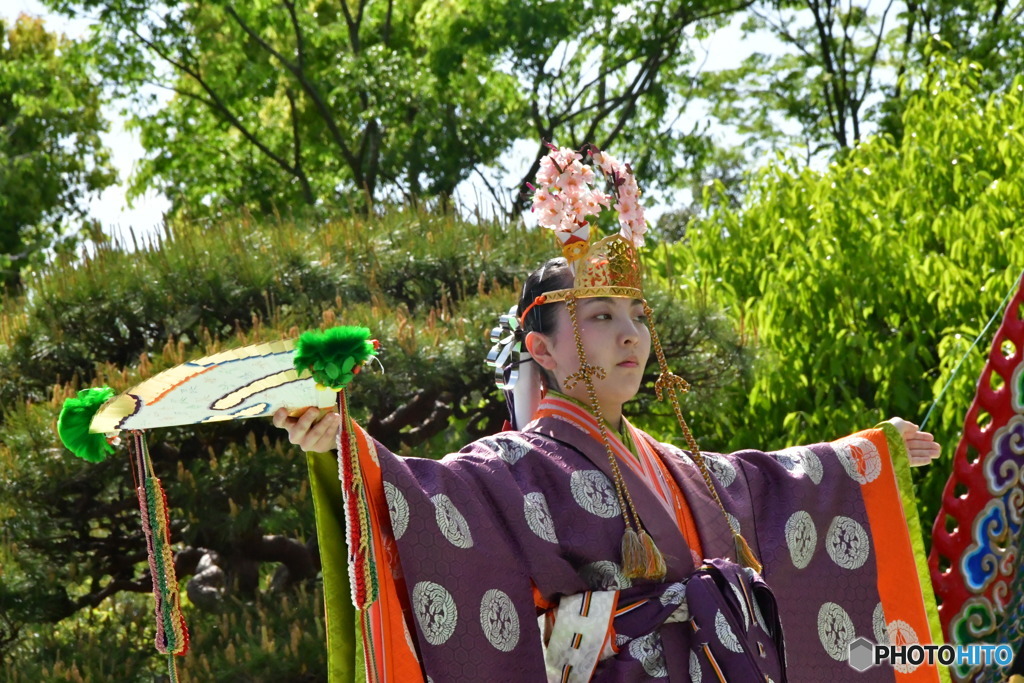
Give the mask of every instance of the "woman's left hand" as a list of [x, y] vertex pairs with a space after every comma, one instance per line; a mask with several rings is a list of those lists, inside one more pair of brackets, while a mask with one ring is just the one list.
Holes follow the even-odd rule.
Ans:
[[887, 421], [898, 429], [906, 446], [911, 466], [919, 466], [928, 464], [941, 454], [941, 447], [934, 439], [933, 434], [920, 431], [918, 426], [899, 417], [894, 417]]
[[331, 412], [321, 415], [321, 411], [315, 407], [310, 407], [298, 416], [292, 417], [286, 408], [282, 408], [275, 412], [273, 419], [275, 426], [285, 429], [288, 433], [290, 442], [298, 446], [307, 452], [329, 452], [335, 448], [337, 437], [341, 422], [340, 417], [337, 412]]

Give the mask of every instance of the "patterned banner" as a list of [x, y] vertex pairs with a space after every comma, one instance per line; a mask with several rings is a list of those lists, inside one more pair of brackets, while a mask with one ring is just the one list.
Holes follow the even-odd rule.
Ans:
[[[942, 506], [935, 522], [929, 564], [938, 600], [940, 619], [948, 641], [957, 644], [1012, 644], [1016, 650], [1024, 639], [1024, 577], [1021, 573], [1022, 523], [1024, 516], [1024, 319], [1024, 286], [1018, 287], [994, 340], [974, 398], [965, 418], [963, 436], [954, 455], [953, 472], [944, 490]], [[961, 680], [1004, 680], [998, 667], [980, 664], [955, 666], [954, 675]]]

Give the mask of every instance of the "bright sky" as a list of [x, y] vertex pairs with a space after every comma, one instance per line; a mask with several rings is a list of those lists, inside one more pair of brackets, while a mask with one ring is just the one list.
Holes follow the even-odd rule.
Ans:
[[[126, 184], [135, 163], [144, 156], [144, 151], [135, 134], [124, 129], [123, 120], [118, 114], [115, 107], [107, 106], [106, 115], [111, 122], [111, 131], [102, 138], [112, 153], [113, 162], [119, 173], [120, 183], [109, 188], [90, 203], [91, 215], [98, 219], [106, 232], [114, 237], [127, 238], [131, 229], [144, 240], [158, 231], [170, 202], [160, 194], [153, 191], [137, 199], [129, 206], [126, 197]], [[752, 39], [742, 40], [738, 18], [732, 25], [715, 35], [714, 40], [703, 46], [709, 53], [703, 69], [714, 70], [736, 66], [754, 50], [771, 51], [773, 40], [768, 36], [756, 36]], [[22, 13], [44, 17], [48, 30], [61, 32], [71, 37], [80, 37], [88, 31], [89, 21], [80, 19], [70, 21], [60, 15], [52, 14], [37, 0], [0, 0], [0, 18], [13, 19]], [[528, 163], [535, 148], [535, 143], [523, 141], [505, 154], [501, 160], [503, 167], [517, 170], [504, 179], [505, 184], [511, 184], [518, 180], [518, 170]], [[456, 199], [464, 206], [471, 208], [482, 202], [487, 204], [490, 194], [479, 180], [474, 176], [457, 188]], [[650, 217], [656, 217], [657, 212], [647, 212]]]

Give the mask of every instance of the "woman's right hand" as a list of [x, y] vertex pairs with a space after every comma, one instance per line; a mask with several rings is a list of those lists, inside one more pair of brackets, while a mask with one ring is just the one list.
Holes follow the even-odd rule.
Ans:
[[917, 425], [896, 416], [887, 421], [894, 425], [899, 431], [905, 443], [910, 465], [914, 467], [928, 464], [941, 455], [941, 449], [931, 433], [922, 432]]
[[321, 416], [320, 410], [315, 407], [309, 407], [298, 417], [292, 417], [286, 408], [279, 409], [273, 416], [273, 424], [287, 431], [290, 443], [295, 444], [307, 452], [327, 452], [336, 448], [337, 438], [341, 422], [340, 416], [335, 412], [329, 412]]

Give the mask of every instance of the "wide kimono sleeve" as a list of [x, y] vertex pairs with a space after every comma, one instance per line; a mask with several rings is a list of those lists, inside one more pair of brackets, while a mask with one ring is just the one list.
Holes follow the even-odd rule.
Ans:
[[[353, 647], [336, 641], [350, 636], [353, 619], [361, 632], [362, 663], [367, 681], [467, 680], [506, 681], [545, 680], [544, 663], [530, 571], [518, 538], [529, 533], [523, 511], [523, 499], [518, 486], [501, 456], [478, 444], [467, 453], [448, 456], [440, 461], [395, 456], [351, 422], [343, 434], [339, 457], [340, 509], [329, 510], [329, 491], [323, 490], [317, 513], [344, 518], [347, 556], [339, 568], [339, 538], [320, 540], [332, 544], [334, 554], [323, 554], [332, 681], [342, 680], [352, 668]], [[338, 595], [347, 582], [356, 613], [337, 603], [350, 595]], [[331, 561], [332, 586], [326, 586]], [[337, 570], [348, 571], [347, 581]]]
[[329, 682], [338, 683], [365, 679], [364, 661], [355, 608], [349, 596], [348, 564], [345, 536], [344, 508], [339, 493], [338, 461], [334, 453], [307, 452], [306, 456], [312, 496], [324, 594]]
[[[857, 680], [920, 681], [948, 680], [948, 673], [933, 666], [904, 665], [876, 667], [860, 674], [849, 667], [849, 645], [860, 637], [881, 644], [942, 643], [903, 438], [892, 425], [885, 423], [831, 443], [792, 448], [773, 453], [747, 451], [706, 457], [716, 487], [730, 515], [764, 566], [763, 576], [777, 598], [787, 649], [789, 678], [793, 681]], [[705, 502], [696, 506], [706, 553], [728, 553], [728, 529], [719, 512]], [[690, 484], [688, 496], [692, 502], [703, 486]], [[681, 467], [693, 483], [696, 467]]]

